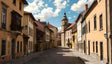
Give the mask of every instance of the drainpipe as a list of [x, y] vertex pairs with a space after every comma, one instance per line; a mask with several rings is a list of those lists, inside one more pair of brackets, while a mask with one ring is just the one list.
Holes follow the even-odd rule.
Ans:
[[107, 0], [105, 0], [105, 4], [106, 12], [106, 33], [107, 45], [107, 63], [105, 64], [109, 64], [109, 43], [108, 30], [108, 21], [107, 8]]

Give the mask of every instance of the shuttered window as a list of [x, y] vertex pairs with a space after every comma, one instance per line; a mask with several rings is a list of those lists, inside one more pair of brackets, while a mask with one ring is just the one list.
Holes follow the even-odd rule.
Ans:
[[2, 22], [1, 20], [2, 29], [6, 29], [6, 25], [7, 15], [7, 8], [3, 6], [2, 9], [2, 20], [1, 18]]
[[6, 40], [2, 40], [2, 44], [1, 48], [2, 46], [1, 51], [1, 56], [6, 55]]

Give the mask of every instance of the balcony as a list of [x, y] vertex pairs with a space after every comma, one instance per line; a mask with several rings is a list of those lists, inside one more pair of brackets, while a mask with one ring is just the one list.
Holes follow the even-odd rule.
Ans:
[[14, 11], [12, 11], [11, 14], [11, 23], [10, 27], [12, 31], [17, 31], [21, 32], [23, 28], [21, 25], [21, 15]]

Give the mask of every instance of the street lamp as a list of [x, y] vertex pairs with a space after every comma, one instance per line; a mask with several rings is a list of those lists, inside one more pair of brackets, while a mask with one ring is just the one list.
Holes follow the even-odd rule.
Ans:
[[108, 33], [104, 32], [104, 37], [107, 38], [107, 34]]

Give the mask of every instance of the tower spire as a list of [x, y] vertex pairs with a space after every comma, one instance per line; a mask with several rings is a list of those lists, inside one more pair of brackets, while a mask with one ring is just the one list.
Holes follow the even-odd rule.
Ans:
[[66, 12], [64, 12], [65, 17], [66, 16]]
[[66, 14], [66, 12], [64, 12], [64, 15], [62, 20], [68, 20]]

